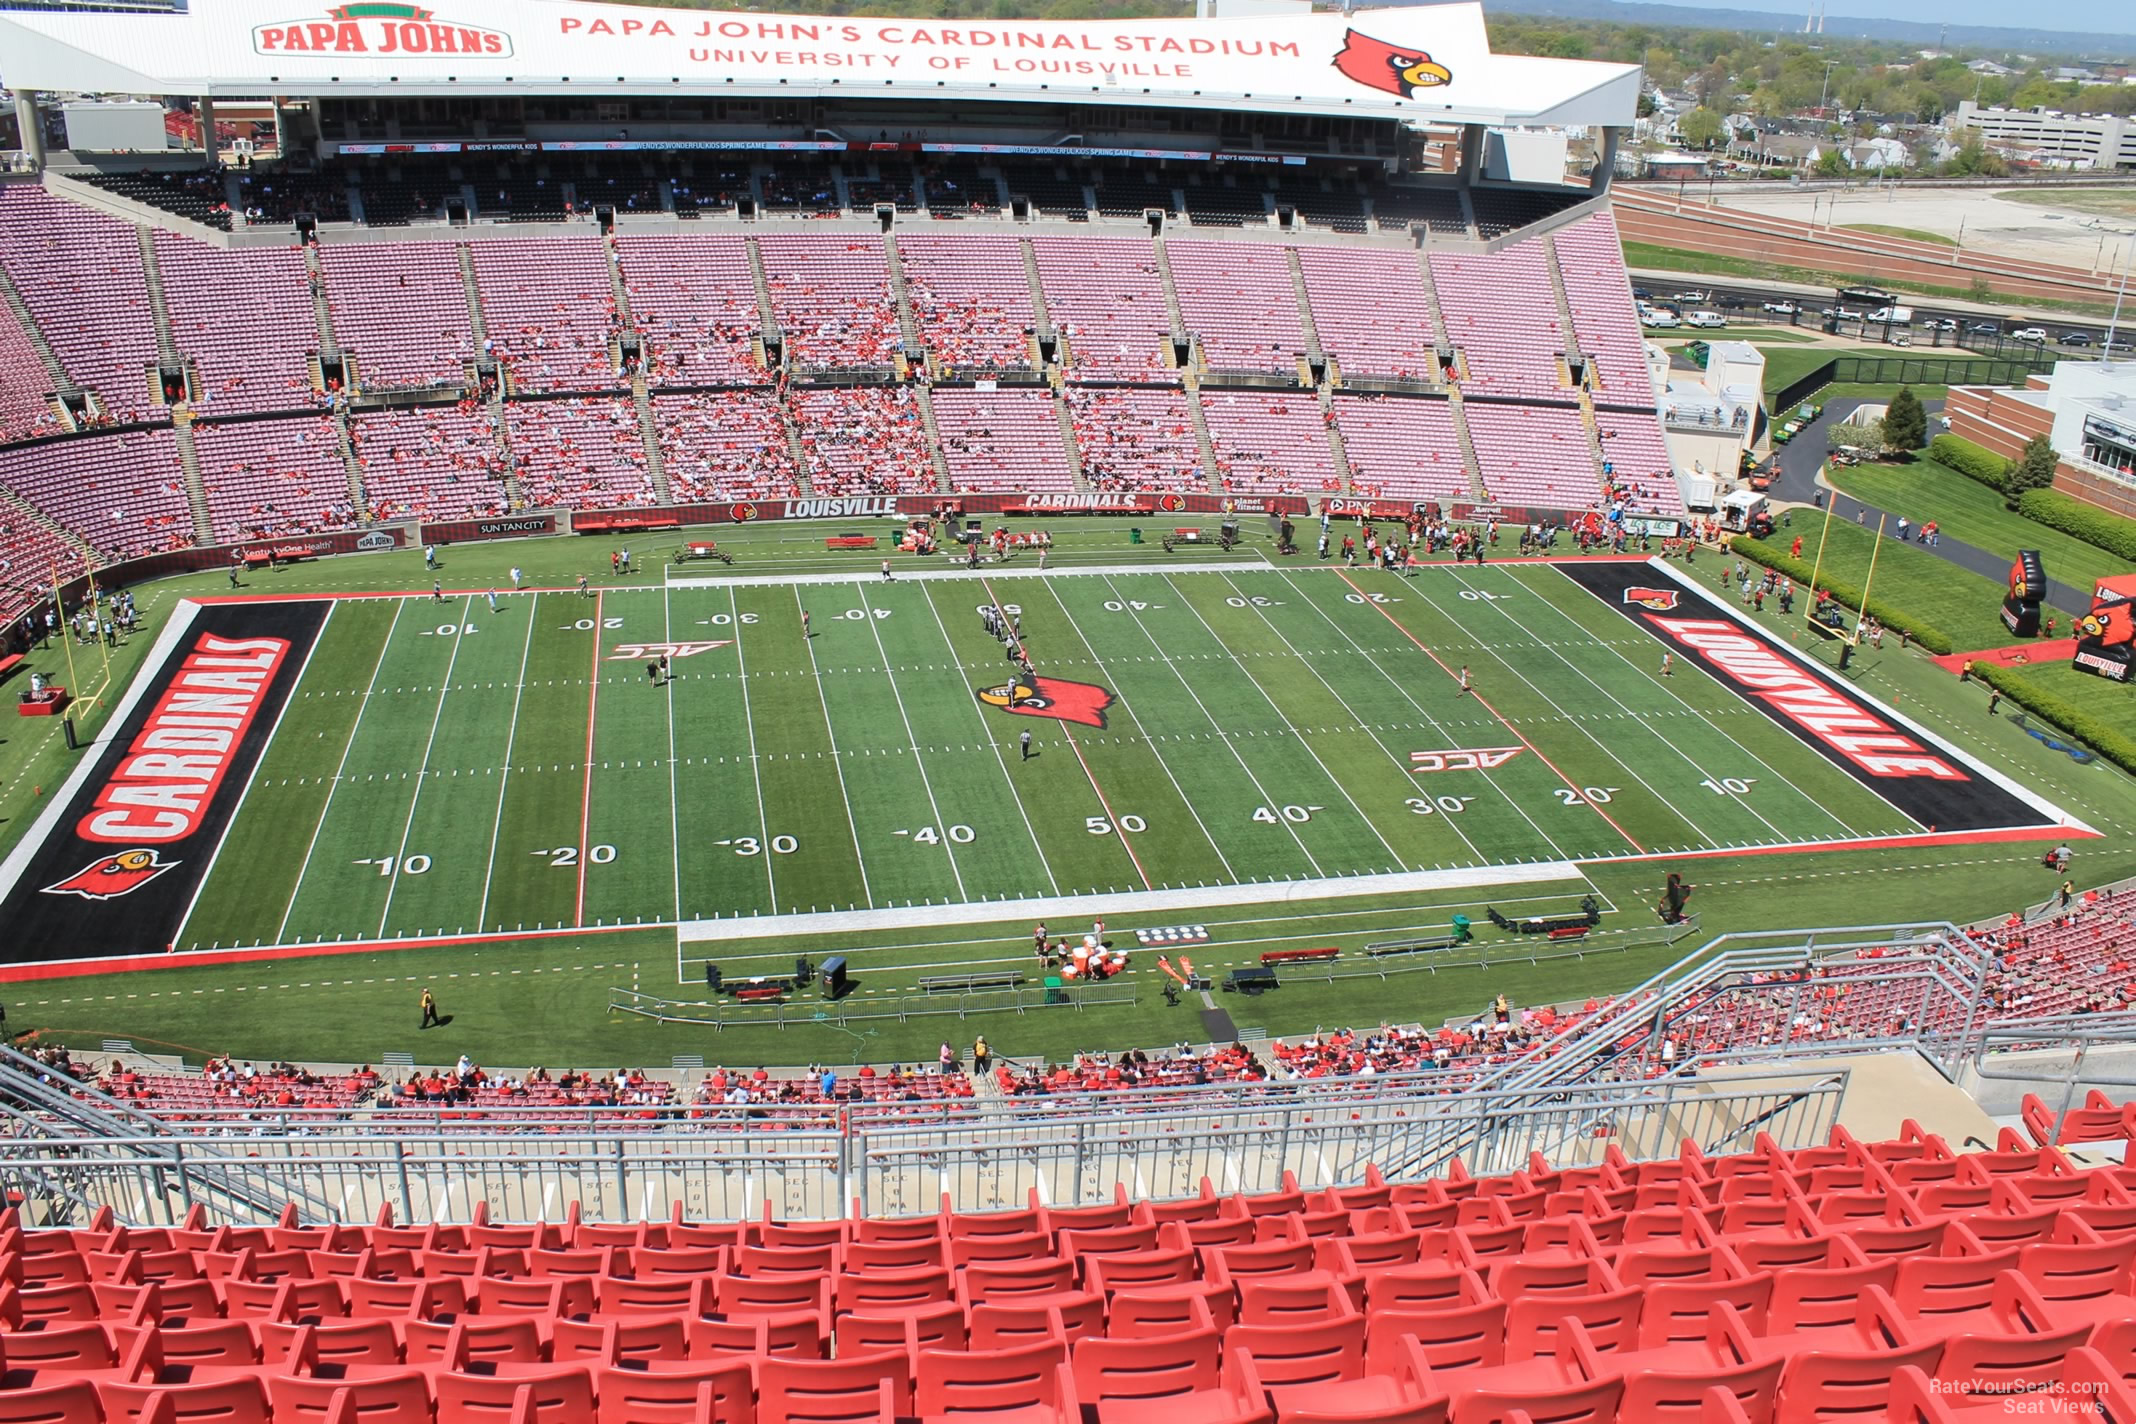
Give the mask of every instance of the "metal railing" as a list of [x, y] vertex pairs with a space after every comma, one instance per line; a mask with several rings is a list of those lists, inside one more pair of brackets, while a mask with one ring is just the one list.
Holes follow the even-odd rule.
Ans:
[[[1057, 1206], [1110, 1201], [1116, 1182], [1147, 1198], [1194, 1194], [1205, 1176], [1225, 1190], [1278, 1190], [1289, 1172], [1308, 1189], [1357, 1182], [1368, 1165], [1412, 1157], [1427, 1143], [1463, 1142], [1474, 1169], [1507, 1170], [1546, 1150], [1558, 1161], [1592, 1160], [1613, 1144], [1631, 1158], [1671, 1156], [1687, 1137], [1709, 1150], [1733, 1150], [1758, 1130], [1793, 1148], [1825, 1141], [1846, 1089], [1844, 1073], [1806, 1085], [1745, 1075], [1690, 1081], [1600, 1085], [1581, 1097], [1542, 1102], [1532, 1093], [1406, 1092], [1396, 1083], [1349, 1079], [1341, 1093], [1214, 1099], [1191, 1110], [1128, 1118], [1065, 1098], [977, 1100], [952, 1111], [925, 1103], [795, 1111], [764, 1132], [768, 1113], [752, 1108], [695, 1110], [692, 1132], [660, 1132], [624, 1113], [592, 1127], [551, 1123], [523, 1131], [380, 1130], [380, 1124], [346, 1122], [295, 1135], [260, 1138], [0, 1138], [0, 1184], [23, 1193], [35, 1220], [74, 1221], [104, 1205], [133, 1224], [175, 1224], [198, 1204], [217, 1222], [272, 1222], [291, 1201], [304, 1221], [374, 1219], [385, 1208], [400, 1222], [466, 1221], [480, 1202], [498, 1219], [558, 1219], [576, 1202], [586, 1220], [727, 1219], [758, 1216], [837, 1217], [854, 1201], [872, 1215], [934, 1210], [945, 1196], [961, 1211], [1024, 1205], [1032, 1192]], [[508, 1114], [490, 1114], [483, 1126], [509, 1128]]]

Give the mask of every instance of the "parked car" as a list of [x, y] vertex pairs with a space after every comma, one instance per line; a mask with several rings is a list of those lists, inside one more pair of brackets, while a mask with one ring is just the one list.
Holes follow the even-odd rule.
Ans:
[[1675, 292], [1672, 300], [1682, 303], [1699, 304], [1710, 302], [1713, 295], [1708, 291], [1692, 289]]
[[1925, 329], [1931, 330], [1942, 333], [1956, 333], [1960, 329], [1957, 320], [1946, 318], [1933, 320], [1925, 322]]
[[2076, 348], [2087, 348], [2091, 346], [2092, 339], [2089, 333], [2081, 332], [2065, 332], [2061, 338], [2061, 343], [2067, 347]]
[[2031, 326], [2016, 330], [2011, 335], [2012, 339], [2023, 342], [2038, 344], [2045, 344], [2049, 339], [2049, 334], [2045, 328], [2037, 326]]
[[1722, 328], [1726, 326], [1726, 320], [1720, 313], [1709, 310], [1695, 310], [1687, 313], [1684, 317], [1684, 323], [1688, 326], [1698, 328]]
[[2000, 335], [2000, 325], [1995, 322], [1984, 321], [1974, 323], [1967, 328], [1970, 333], [1989, 336]]
[[1665, 309], [1656, 308], [1641, 314], [1641, 320], [1643, 325], [1659, 329], [1677, 328], [1682, 324], [1676, 314]]
[[1631, 288], [1631, 292], [1635, 299], [1643, 302], [1651, 299], [1653, 292], [1643, 287], [1635, 286]]
[[1779, 301], [1763, 303], [1763, 311], [1774, 315], [1792, 316], [1799, 311], [1798, 305], [1790, 301]]
[[2101, 341], [2101, 350], [2110, 354], [2127, 353], [2133, 349], [2131, 342], [2117, 337]]

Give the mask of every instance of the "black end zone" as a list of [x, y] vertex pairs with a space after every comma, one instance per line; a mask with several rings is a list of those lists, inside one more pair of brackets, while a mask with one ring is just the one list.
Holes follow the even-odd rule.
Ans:
[[0, 923], [8, 927], [0, 965], [165, 952], [208, 868], [331, 606], [327, 602], [203, 603], [159, 666], [143, 670], [124, 713], [96, 744], [87, 776], [70, 781], [63, 805], [47, 812], [6, 865], [10, 879], [0, 893]]
[[1559, 563], [1561, 571], [1670, 650], [1690, 659], [1789, 733], [1926, 829], [1947, 832], [2021, 829], [2057, 825], [2056, 821], [1982, 774], [1977, 767], [1864, 697], [1822, 664], [1795, 652], [1761, 625], [1741, 621], [1724, 605], [1657, 564], [1632, 562]]

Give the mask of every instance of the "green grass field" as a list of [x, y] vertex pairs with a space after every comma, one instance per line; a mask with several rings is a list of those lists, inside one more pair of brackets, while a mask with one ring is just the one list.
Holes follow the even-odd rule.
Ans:
[[2090, 590], [2099, 578], [2136, 572], [2136, 564], [2006, 509], [2002, 495], [1926, 457], [1921, 455], [1902, 465], [1871, 464], [1832, 470], [1830, 480], [1843, 492], [1921, 524], [1934, 519], [1944, 536], [2011, 558], [2020, 547], [2040, 550], [2051, 577], [2078, 588]]
[[[741, 557], [732, 580], [657, 564], [580, 600], [568, 585], [595, 562], [591, 541], [562, 539], [446, 550], [446, 587], [485, 590], [517, 562], [545, 592], [432, 599], [414, 553], [329, 561], [255, 576], [247, 593], [378, 595], [337, 601], [184, 927], [184, 946], [302, 944], [299, 957], [83, 976], [12, 987], [10, 1025], [88, 1048], [111, 1036], [167, 1052], [363, 1062], [391, 1050], [500, 1063], [658, 1063], [685, 1051], [732, 1063], [914, 1059], [981, 1029], [1010, 1052], [1048, 1054], [1203, 1036], [1191, 1008], [1165, 1005], [1144, 955], [1125, 982], [1135, 1002], [962, 1020], [915, 997], [924, 974], [1030, 963], [1027, 901], [1155, 894], [1152, 908], [1105, 915], [1112, 930], [1204, 923], [1212, 939], [1185, 952], [1207, 973], [1252, 963], [1265, 947], [1367, 944], [1476, 920], [1481, 965], [1396, 964], [1224, 1006], [1272, 1032], [1457, 1014], [1502, 989], [1529, 1003], [1620, 988], [1672, 959], [1650, 908], [1668, 868], [1691, 871], [1704, 936], [1724, 929], [1990, 913], [2046, 892], [2023, 843], [1809, 852], [1782, 846], [1916, 830], [1916, 823], [1684, 659], [1663, 679], [1657, 643], [1553, 565], [1430, 568], [1412, 580], [1271, 560], [1266, 539], [1166, 556], [1098, 524], [1066, 534], [1049, 573], [879, 581], [822, 550], [820, 528], [719, 532]], [[2079, 853], [2098, 878], [2131, 870], [2136, 801], [2118, 772], [2074, 764], [2001, 722], [1983, 726], [1972, 691], [1917, 657], [1890, 649], [1858, 658], [1848, 679], [2108, 832]], [[732, 1010], [715, 1029], [609, 1012], [615, 991], [701, 999], [705, 959], [738, 976], [840, 951], [861, 985], [845, 1004]], [[980, 700], [1012, 671], [976, 613], [989, 594], [1016, 608], [1041, 674], [1110, 690], [1103, 728], [1014, 713]], [[2, 837], [18, 840], [72, 761], [41, 727], [0, 744]], [[1557, 955], [1489, 926], [1485, 909], [1562, 914], [1591, 892], [1605, 907], [1596, 941]], [[1412, 753], [1512, 749], [1498, 767], [1418, 773]], [[228, 593], [217, 575], [144, 587], [152, 628], [182, 593]], [[710, 643], [675, 660], [669, 686], [652, 686], [637, 648]], [[418, 1035], [413, 1000], [428, 985], [455, 1022]], [[150, 644], [142, 637], [113, 655], [121, 687]], [[1770, 607], [1756, 622], [1825, 658]]]
[[[1612, 612], [1552, 568], [1506, 566], [1401, 580], [1376, 572], [1152, 572], [813, 584], [721, 581], [502, 597], [494, 615], [480, 596], [338, 603], [229, 841], [176, 942], [181, 949], [502, 932], [951, 905], [1300, 881], [1886, 834], [1914, 828], [1885, 802], [1755, 718], [1734, 694], [1687, 669], [1667, 679]], [[976, 612], [989, 590], [1017, 615], [1045, 676], [1108, 688], [1114, 700], [1096, 728], [989, 707], [975, 695], [1012, 671]], [[1531, 743], [1497, 770], [1412, 776], [1411, 753]], [[638, 648], [678, 642], [692, 648], [656, 686]], [[1713, 777], [1748, 779], [1746, 795], [1705, 793]], [[1478, 695], [1461, 694], [1456, 667], [1466, 664]]]

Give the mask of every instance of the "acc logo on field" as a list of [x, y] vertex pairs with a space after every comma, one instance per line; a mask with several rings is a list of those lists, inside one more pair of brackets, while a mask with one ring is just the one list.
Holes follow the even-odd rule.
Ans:
[[1037, 676], [990, 688], [977, 689], [975, 695], [983, 703], [1015, 714], [1050, 718], [1103, 729], [1106, 725], [1105, 712], [1115, 697], [1108, 689], [1096, 685]]
[[88, 900], [107, 900], [129, 893], [175, 867], [180, 862], [164, 862], [153, 848], [137, 848], [105, 858], [54, 884], [44, 887], [43, 893], [76, 895]]
[[731, 506], [729, 516], [731, 521], [739, 523], [752, 521], [758, 518], [759, 512], [756, 505], [749, 503], [744, 503]]
[[1163, 494], [1158, 501], [1158, 508], [1164, 512], [1177, 512], [1183, 510], [1186, 505], [1185, 497], [1175, 492]]
[[1493, 769], [1506, 763], [1523, 750], [1522, 746], [1482, 748], [1410, 753], [1412, 773], [1419, 774], [1446, 771]]
[[1349, 28], [1345, 33], [1344, 46], [1331, 61], [1341, 74], [1365, 86], [1407, 99], [1420, 90], [1444, 86], [1452, 81], [1452, 72], [1418, 47], [1397, 47]]
[[1634, 586], [1624, 589], [1623, 600], [1626, 604], [1634, 604], [1658, 611], [1667, 611], [1677, 609], [1679, 601], [1679, 590]]
[[679, 659], [693, 656], [729, 645], [733, 640], [648, 643], [622, 643], [616, 644], [607, 661], [632, 661], [643, 658], [669, 656]]

